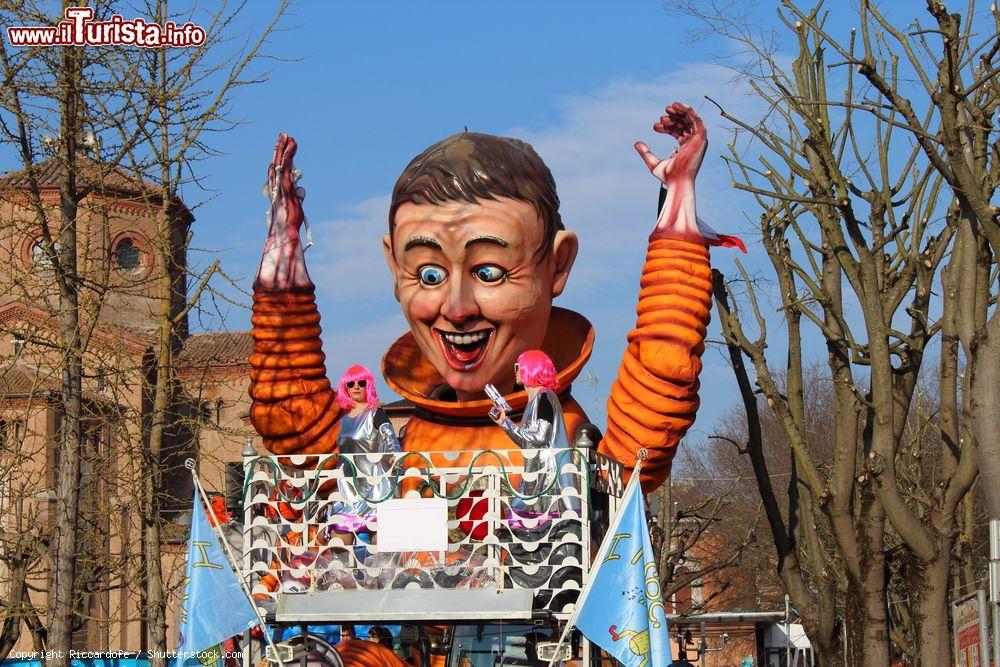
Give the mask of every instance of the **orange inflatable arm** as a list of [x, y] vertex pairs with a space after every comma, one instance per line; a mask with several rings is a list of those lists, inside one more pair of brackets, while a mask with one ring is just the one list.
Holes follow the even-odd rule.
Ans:
[[694, 421], [699, 404], [698, 379], [711, 305], [711, 274], [708, 249], [703, 242], [654, 235], [650, 241], [642, 275], [636, 328], [628, 334], [628, 344], [607, 404], [609, 426], [598, 450], [616, 459], [630, 469], [634, 467], [639, 448], [647, 448], [649, 456], [642, 468], [643, 487], [648, 493], [668, 478], [676, 446]]
[[320, 337], [319, 315], [313, 293], [267, 292], [255, 290], [252, 321], [253, 346], [250, 394], [252, 399], [251, 420], [268, 450], [276, 454], [327, 453], [334, 451], [336, 443], [335, 426], [341, 412], [327, 377]]

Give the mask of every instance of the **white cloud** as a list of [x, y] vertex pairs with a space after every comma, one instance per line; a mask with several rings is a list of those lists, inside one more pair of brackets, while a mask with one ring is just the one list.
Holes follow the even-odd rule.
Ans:
[[391, 300], [392, 280], [382, 253], [382, 238], [387, 230], [387, 214], [390, 197], [386, 195], [365, 200], [348, 207], [346, 215], [333, 220], [312, 224], [312, 232], [315, 245], [307, 253], [311, 277], [326, 300], [355, 302], [361, 300], [381, 300], [388, 294]]

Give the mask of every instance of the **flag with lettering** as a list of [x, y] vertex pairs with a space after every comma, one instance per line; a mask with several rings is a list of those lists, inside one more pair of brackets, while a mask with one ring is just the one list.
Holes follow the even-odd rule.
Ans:
[[661, 586], [647, 525], [643, 495], [635, 474], [622, 500], [622, 505], [611, 526], [598, 554], [590, 579], [577, 603], [575, 626], [593, 643], [598, 645], [627, 667], [661, 667], [671, 663], [671, 649]]
[[210, 524], [196, 487], [195, 492], [181, 608], [178, 650], [189, 656], [206, 650], [258, 624], [259, 620]]

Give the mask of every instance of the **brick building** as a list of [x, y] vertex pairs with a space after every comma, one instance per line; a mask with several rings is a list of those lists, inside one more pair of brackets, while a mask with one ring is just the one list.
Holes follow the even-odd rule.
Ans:
[[[77, 163], [78, 187], [89, 189], [77, 217], [80, 319], [84, 340], [83, 390], [85, 422], [80, 489], [78, 629], [73, 644], [89, 650], [141, 650], [147, 647], [142, 607], [143, 570], [140, 512], [144, 476], [143, 453], [148, 435], [157, 328], [164, 300], [177, 324], [175, 373], [180, 389], [172, 402], [164, 449], [163, 507], [166, 518], [163, 571], [173, 610], [183, 572], [185, 511], [190, 509], [192, 482], [182, 463], [185, 458], [196, 457], [205, 485], [238, 503], [238, 464], [245, 439], [253, 435], [248, 419], [250, 332], [189, 334], [185, 304], [188, 294], [186, 256], [165, 257], [158, 249], [165, 233], [180, 241], [187, 236], [195, 217], [182, 203], [164, 208], [154, 186], [84, 157]], [[58, 291], [26, 170], [0, 178], [0, 554], [0, 629], [8, 619], [21, 622], [17, 650], [32, 650], [31, 624], [44, 624], [52, 549], [51, 535], [62, 406], [61, 354], [59, 344]], [[65, 171], [54, 158], [34, 168], [42, 209], [54, 231], [58, 232], [60, 186]], [[173, 647], [176, 631], [171, 610], [167, 641]], [[19, 571], [26, 571], [27, 588], [18, 588]]]

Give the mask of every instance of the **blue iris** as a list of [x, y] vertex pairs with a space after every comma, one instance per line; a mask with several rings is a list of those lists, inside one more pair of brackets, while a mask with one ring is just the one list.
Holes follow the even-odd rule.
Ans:
[[501, 280], [506, 277], [506, 271], [500, 267], [493, 265], [482, 265], [477, 267], [473, 271], [473, 275], [483, 282], [486, 283], [493, 283]]
[[419, 278], [422, 283], [429, 286], [436, 286], [441, 284], [447, 278], [447, 273], [440, 267], [431, 265], [423, 267], [419, 270]]

